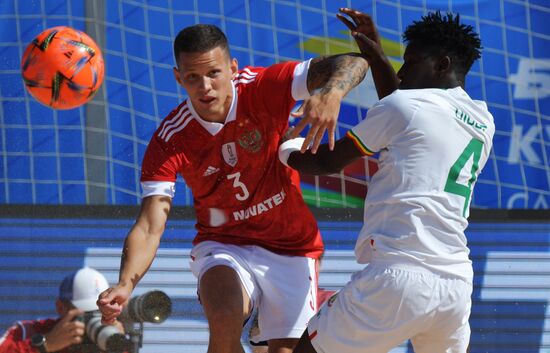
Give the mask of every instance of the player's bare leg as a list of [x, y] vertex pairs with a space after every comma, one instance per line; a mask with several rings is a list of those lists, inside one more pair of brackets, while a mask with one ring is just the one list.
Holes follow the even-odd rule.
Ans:
[[277, 339], [269, 340], [268, 343], [268, 353], [291, 353], [293, 352], [293, 348], [295, 347], [299, 340], [296, 338], [288, 338], [286, 339]]
[[293, 352], [296, 353], [317, 353], [311, 343], [307, 329], [306, 329], [303, 334]]
[[199, 288], [199, 294], [203, 308], [209, 324], [209, 344], [208, 353], [244, 353], [240, 340], [242, 332], [242, 327], [244, 319], [249, 315], [250, 300], [245, 290], [242, 286], [237, 273], [231, 268], [227, 266], [215, 266], [205, 272], [200, 281]]

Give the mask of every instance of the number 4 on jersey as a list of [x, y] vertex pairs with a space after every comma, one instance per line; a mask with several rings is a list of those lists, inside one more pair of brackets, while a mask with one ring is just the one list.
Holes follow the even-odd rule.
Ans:
[[[449, 172], [444, 190], [446, 192], [465, 197], [465, 199], [462, 216], [465, 216], [469, 204], [472, 191], [472, 185], [475, 181], [477, 177], [477, 172], [479, 168], [479, 162], [483, 146], [483, 142], [476, 139], [472, 139], [455, 162], [451, 167]], [[458, 179], [467, 162], [469, 161], [473, 154], [473, 160], [467, 185], [458, 183]]]

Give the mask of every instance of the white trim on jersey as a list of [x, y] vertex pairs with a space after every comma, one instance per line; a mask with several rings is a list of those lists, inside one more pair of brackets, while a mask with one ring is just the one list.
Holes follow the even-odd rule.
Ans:
[[295, 67], [291, 90], [292, 98], [297, 101], [306, 99], [311, 96], [307, 88], [307, 79], [311, 58], [309, 60], [302, 62]]
[[28, 339], [27, 338], [27, 329], [25, 323], [21, 322], [23, 321], [18, 321], [17, 324], [21, 328], [22, 334], [22, 340]]
[[251, 69], [245, 68], [244, 67], [243, 71], [238, 74], [233, 81], [236, 85], [243, 83], [245, 84], [250, 83], [255, 81], [257, 75], [258, 74], [249, 70]]
[[179, 131], [185, 127], [193, 117], [190, 111], [187, 108], [185, 111], [174, 123], [165, 125], [163, 129], [164, 131], [158, 134], [166, 143], [175, 132]]
[[237, 84], [247, 84], [255, 81], [255, 78], [248, 79], [244, 78], [242, 78], [237, 80], [236, 79], [235, 84], [239, 85]]
[[142, 190], [142, 199], [146, 197], [155, 195], [166, 196], [173, 198], [175, 195], [175, 182], [159, 181], [145, 181], [141, 182]]
[[246, 67], [242, 70], [241, 75], [244, 74], [248, 74], [252, 76], [256, 76], [257, 74], [257, 73], [252, 71], [247, 67]]
[[183, 113], [189, 111], [187, 104], [184, 104], [174, 116], [174, 117], [169, 120], [163, 122], [163, 126], [161, 130], [158, 135], [159, 137], [164, 138], [164, 133], [166, 129], [171, 127], [175, 124], [177, 124], [177, 120], [180, 118]]
[[194, 118], [190, 112], [183, 117], [178, 121], [179, 125], [173, 129], [168, 133], [168, 131], [169, 130], [165, 131], [169, 134], [167, 134], [165, 138], [164, 137], [165, 142], [168, 142], [169, 140], [175, 133], [180, 131], [185, 128], [188, 123]]
[[232, 84], [233, 96], [230, 108], [225, 119], [224, 123], [213, 122], [207, 121], [201, 118], [194, 108], [190, 100], [188, 98], [187, 103], [190, 111], [194, 117], [196, 121], [200, 123], [212, 136], [216, 135], [223, 127], [226, 123], [236, 120], [236, 116], [238, 99], [238, 95], [233, 81], [231, 81]]

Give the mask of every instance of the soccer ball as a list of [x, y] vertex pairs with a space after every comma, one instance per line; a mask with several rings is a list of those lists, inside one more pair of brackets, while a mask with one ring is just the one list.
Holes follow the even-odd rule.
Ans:
[[21, 63], [21, 70], [26, 89], [33, 97], [43, 104], [55, 109], [71, 109], [82, 105], [91, 100], [103, 82], [104, 72], [104, 63], [101, 51], [97, 45], [87, 34], [69, 27], [61, 26], [50, 28], [39, 34], [27, 47], [23, 55]]

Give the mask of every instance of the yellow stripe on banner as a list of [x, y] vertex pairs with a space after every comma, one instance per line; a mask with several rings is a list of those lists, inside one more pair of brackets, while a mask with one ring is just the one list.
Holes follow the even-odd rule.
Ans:
[[354, 131], [350, 130], [345, 134], [350, 138], [351, 138], [354, 143], [356, 146], [364, 155], [369, 156], [373, 155], [375, 152], [369, 150], [353, 132]]

